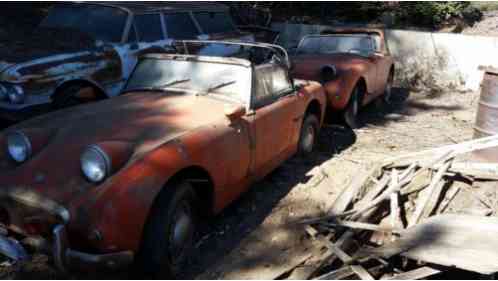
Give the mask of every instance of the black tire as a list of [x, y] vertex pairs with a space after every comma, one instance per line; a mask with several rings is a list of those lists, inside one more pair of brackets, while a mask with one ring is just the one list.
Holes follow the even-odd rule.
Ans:
[[[185, 181], [168, 187], [166, 191], [161, 193], [154, 204], [144, 229], [142, 244], [139, 252], [136, 258], [136, 273], [138, 278], [156, 278], [165, 279], [175, 278], [185, 266], [192, 252], [196, 236], [196, 230], [198, 222], [198, 213], [196, 208], [197, 199], [192, 185]], [[176, 234], [180, 235], [184, 231], [184, 238], [175, 237]], [[185, 223], [188, 225], [177, 225], [180, 223]], [[180, 238], [175, 244], [174, 240]]]
[[360, 108], [360, 88], [357, 84], [352, 92], [352, 93], [347, 106], [343, 114], [345, 123], [352, 129], [355, 129], [360, 127], [360, 123], [358, 119], [358, 116]]
[[386, 104], [391, 104], [392, 100], [392, 90], [394, 78], [394, 73], [391, 71], [388, 77], [388, 78], [384, 92], [382, 96], [382, 101]]
[[300, 133], [300, 136], [298, 144], [298, 155], [302, 157], [308, 155], [312, 152], [316, 142], [319, 132], [319, 128], [320, 124], [317, 116], [313, 114], [309, 114], [305, 116], [303, 121]]

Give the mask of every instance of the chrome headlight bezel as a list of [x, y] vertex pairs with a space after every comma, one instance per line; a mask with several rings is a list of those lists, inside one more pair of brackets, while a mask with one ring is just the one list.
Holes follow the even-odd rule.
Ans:
[[[7, 147], [7, 151], [11, 159], [18, 163], [23, 163], [31, 157], [32, 151], [32, 145], [30, 140], [27, 135], [20, 131], [15, 131], [8, 134], [6, 138]], [[17, 146], [21, 145], [23, 148], [16, 150], [16, 144]], [[24, 155], [19, 152], [23, 151]]]
[[9, 92], [7, 87], [1, 84], [0, 85], [0, 101], [5, 101], [9, 100], [8, 93]]
[[83, 151], [80, 157], [80, 164], [81, 170], [86, 179], [93, 183], [99, 183], [103, 181], [110, 175], [111, 169], [111, 158], [100, 146], [96, 145], [88, 145]]
[[22, 88], [18, 85], [12, 85], [8, 91], [8, 99], [11, 103], [16, 104], [20, 104], [24, 103], [25, 98], [25, 94]]

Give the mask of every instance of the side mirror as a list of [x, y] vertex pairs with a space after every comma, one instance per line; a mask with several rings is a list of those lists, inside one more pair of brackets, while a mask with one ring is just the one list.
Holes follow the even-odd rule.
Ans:
[[246, 114], [246, 110], [245, 106], [241, 105], [230, 105], [232, 106], [227, 105], [224, 109], [225, 116], [231, 121], [233, 121], [241, 118]]

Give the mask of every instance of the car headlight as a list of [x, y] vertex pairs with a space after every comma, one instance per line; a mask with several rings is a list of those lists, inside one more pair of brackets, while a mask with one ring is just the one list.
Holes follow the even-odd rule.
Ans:
[[83, 152], [80, 158], [81, 169], [86, 178], [90, 181], [96, 183], [100, 182], [106, 178], [109, 175], [111, 167], [111, 159], [99, 146], [95, 145], [91, 145], [86, 148]]
[[32, 152], [32, 148], [31, 143], [28, 137], [23, 133], [19, 131], [14, 132], [7, 135], [7, 149], [10, 156], [15, 162], [21, 163], [25, 161], [30, 157]]
[[8, 90], [8, 99], [9, 99], [11, 103], [18, 104], [20, 104], [24, 102], [25, 96], [23, 89], [20, 86], [14, 85]]

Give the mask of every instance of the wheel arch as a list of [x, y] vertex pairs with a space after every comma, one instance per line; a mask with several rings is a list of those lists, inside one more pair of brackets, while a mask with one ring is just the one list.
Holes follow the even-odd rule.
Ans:
[[213, 214], [214, 206], [214, 186], [212, 178], [207, 170], [199, 166], [194, 165], [183, 168], [178, 171], [166, 181], [157, 193], [152, 201], [152, 205], [156, 204], [157, 200], [163, 192], [170, 192], [169, 187], [177, 183], [185, 181], [189, 182], [192, 186], [199, 200], [199, 204], [201, 204], [201, 214], [206, 214], [209, 216]]
[[352, 89], [351, 88], [351, 92], [350, 97], [352, 93], [352, 92], [355, 87], [359, 87], [359, 95], [358, 100], [360, 103], [361, 104], [363, 103], [363, 99], [365, 96], [365, 94], [368, 90], [368, 88], [366, 80], [363, 76], [360, 76], [353, 85], [354, 85]]
[[309, 114], [314, 114], [317, 116], [318, 120], [322, 120], [323, 115], [322, 108], [319, 101], [316, 99], [312, 99], [308, 104], [305, 112], [305, 116], [307, 116]]
[[80, 78], [78, 79], [73, 79], [64, 81], [57, 86], [54, 91], [51, 97], [53, 101], [54, 100], [57, 99], [60, 94], [67, 88], [74, 85], [80, 85], [83, 87], [90, 87], [94, 90], [96, 95], [98, 99], [103, 99], [108, 98], [108, 96], [105, 91], [101, 86], [96, 83], [92, 81], [87, 79]]

